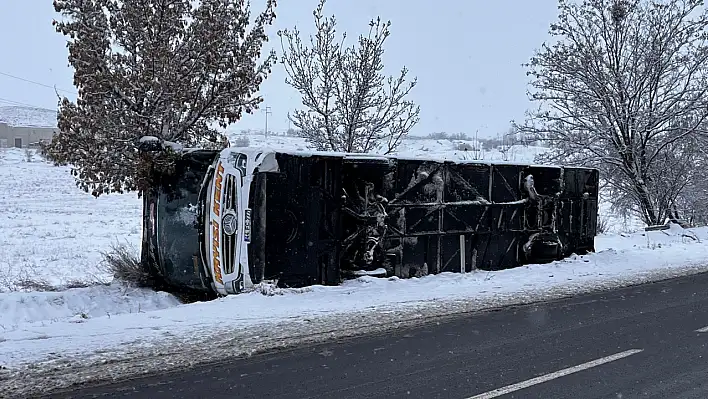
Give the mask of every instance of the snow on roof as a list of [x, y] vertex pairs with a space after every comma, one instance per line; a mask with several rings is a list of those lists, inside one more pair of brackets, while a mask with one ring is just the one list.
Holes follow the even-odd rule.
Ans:
[[420, 161], [461, 164], [475, 164], [487, 166], [494, 165], [511, 165], [538, 168], [549, 168], [578, 169], [589, 170], [594, 168], [572, 166], [552, 165], [544, 165], [538, 164], [528, 161], [474, 160], [437, 157], [433, 155], [410, 152], [406, 152], [399, 154], [382, 155], [378, 154], [333, 152], [309, 150], [289, 148], [280, 148], [264, 145], [260, 145], [255, 147], [230, 147], [226, 149], [229, 151], [235, 151], [250, 154], [255, 154], [261, 152], [269, 152], [284, 153], [304, 157], [318, 156], [325, 157], [340, 157], [352, 160], [390, 160], [394, 159], [399, 160]]
[[5, 123], [14, 127], [40, 127], [53, 128], [57, 127], [57, 110], [19, 106], [2, 106], [0, 109], [0, 123]]

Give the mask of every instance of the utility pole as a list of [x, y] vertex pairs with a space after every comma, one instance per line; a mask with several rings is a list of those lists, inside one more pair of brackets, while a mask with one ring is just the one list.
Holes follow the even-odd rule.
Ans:
[[266, 140], [268, 137], [268, 116], [273, 113], [270, 111], [271, 107], [267, 106], [264, 108], [265, 116], [265, 134]]

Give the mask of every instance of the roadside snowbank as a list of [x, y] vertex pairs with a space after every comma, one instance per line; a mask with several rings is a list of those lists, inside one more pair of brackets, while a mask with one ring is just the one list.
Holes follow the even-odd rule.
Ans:
[[409, 279], [362, 277], [336, 287], [317, 286], [298, 290], [268, 289], [209, 302], [181, 305], [168, 294], [126, 289], [119, 286], [100, 286], [57, 293], [1, 293], [0, 364], [8, 368], [6, 380], [0, 379], [0, 388], [21, 388], [20, 381], [9, 377], [33, 374], [33, 383], [41, 381], [52, 386], [64, 386], [68, 383], [129, 375], [139, 368], [140, 372], [180, 366], [237, 355], [290, 344], [358, 334], [441, 315], [556, 298], [573, 294], [707, 271], [708, 247], [702, 242], [708, 239], [708, 228], [690, 231], [672, 225], [671, 230], [597, 237], [598, 252], [545, 265], [532, 265], [498, 272], [452, 273]]
[[122, 314], [135, 314], [164, 309], [180, 305], [180, 301], [170, 294], [143, 289], [130, 288], [116, 283], [109, 285], [100, 285], [83, 288], [78, 288], [55, 292], [13, 292], [0, 294], [0, 337], [6, 332], [15, 330], [21, 326], [65, 322], [78, 322], [99, 317], [111, 317]]

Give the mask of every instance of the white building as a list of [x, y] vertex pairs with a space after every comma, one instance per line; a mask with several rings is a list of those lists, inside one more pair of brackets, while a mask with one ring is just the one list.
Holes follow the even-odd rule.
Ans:
[[15, 147], [22, 148], [26, 148], [37, 145], [40, 141], [50, 141], [58, 131], [56, 124], [56, 111], [44, 109], [24, 107], [0, 107], [0, 148]]
[[58, 128], [44, 127], [35, 127], [13, 126], [6, 123], [0, 122], [0, 148], [14, 147], [21, 148], [26, 148], [38, 145], [39, 142], [44, 141], [51, 141], [54, 135], [58, 132]]

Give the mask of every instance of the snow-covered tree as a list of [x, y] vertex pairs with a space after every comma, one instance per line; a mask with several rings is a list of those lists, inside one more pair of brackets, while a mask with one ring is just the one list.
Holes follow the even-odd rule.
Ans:
[[[677, 174], [684, 173], [679, 181], [683, 186], [673, 203], [671, 214], [671, 219], [683, 220], [693, 225], [708, 225], [708, 179], [706, 179], [706, 170], [708, 170], [708, 137], [701, 135], [686, 141], [678, 151], [671, 155], [676, 156], [683, 155], [685, 159], [681, 163], [678, 170], [672, 172]], [[672, 171], [672, 165], [668, 165], [664, 172]]]
[[686, 145], [690, 139], [706, 133], [703, 127], [708, 117], [708, 48], [706, 44], [708, 19], [701, 0], [586, 0], [579, 2], [559, 0], [559, 20], [551, 25], [550, 32], [554, 39], [553, 44], [545, 44], [535, 54], [528, 65], [532, 83], [531, 99], [539, 103], [538, 111], [530, 112], [525, 124], [518, 126], [519, 131], [550, 143], [554, 149], [543, 157], [541, 161], [599, 167], [602, 177], [614, 193], [611, 197], [615, 205], [635, 208], [647, 224], [660, 223], [672, 216], [675, 201], [687, 184], [686, 175], [695, 159]]
[[78, 186], [94, 195], [145, 189], [154, 174], [168, 171], [175, 154], [166, 152], [149, 155], [138, 151], [141, 137], [148, 136], [182, 145], [221, 146], [225, 140], [215, 126], [223, 127], [240, 119], [243, 113], [252, 113], [263, 100], [256, 93], [276, 60], [274, 52], [262, 56], [262, 47], [268, 39], [265, 29], [275, 18], [275, 0], [268, 0], [265, 10], [250, 24], [250, 10], [247, 1], [232, 0], [54, 0], [54, 8], [63, 17], [54, 23], [56, 30], [67, 37], [68, 60], [74, 71], [74, 83], [78, 90], [77, 101], [60, 98], [58, 121], [59, 133], [43, 151], [57, 164], [71, 164]]
[[313, 146], [323, 151], [368, 152], [382, 149], [386, 154], [394, 151], [401, 141], [419, 120], [419, 107], [406, 98], [416, 84], [416, 78], [407, 83], [408, 70], [404, 67], [397, 78], [383, 76], [384, 43], [389, 36], [390, 21], [383, 23], [380, 18], [370, 22], [368, 35], [361, 35], [355, 44], [348, 47], [344, 46], [345, 33], [340, 42], [336, 36], [336, 21], [334, 16], [326, 18], [322, 14], [325, 0], [321, 0], [313, 14], [316, 30], [314, 37], [310, 36], [309, 44], [304, 43], [297, 28], [278, 32], [281, 39], [283, 54], [282, 62], [288, 75], [286, 82], [301, 94], [305, 110], [298, 110], [289, 116], [292, 122]]

